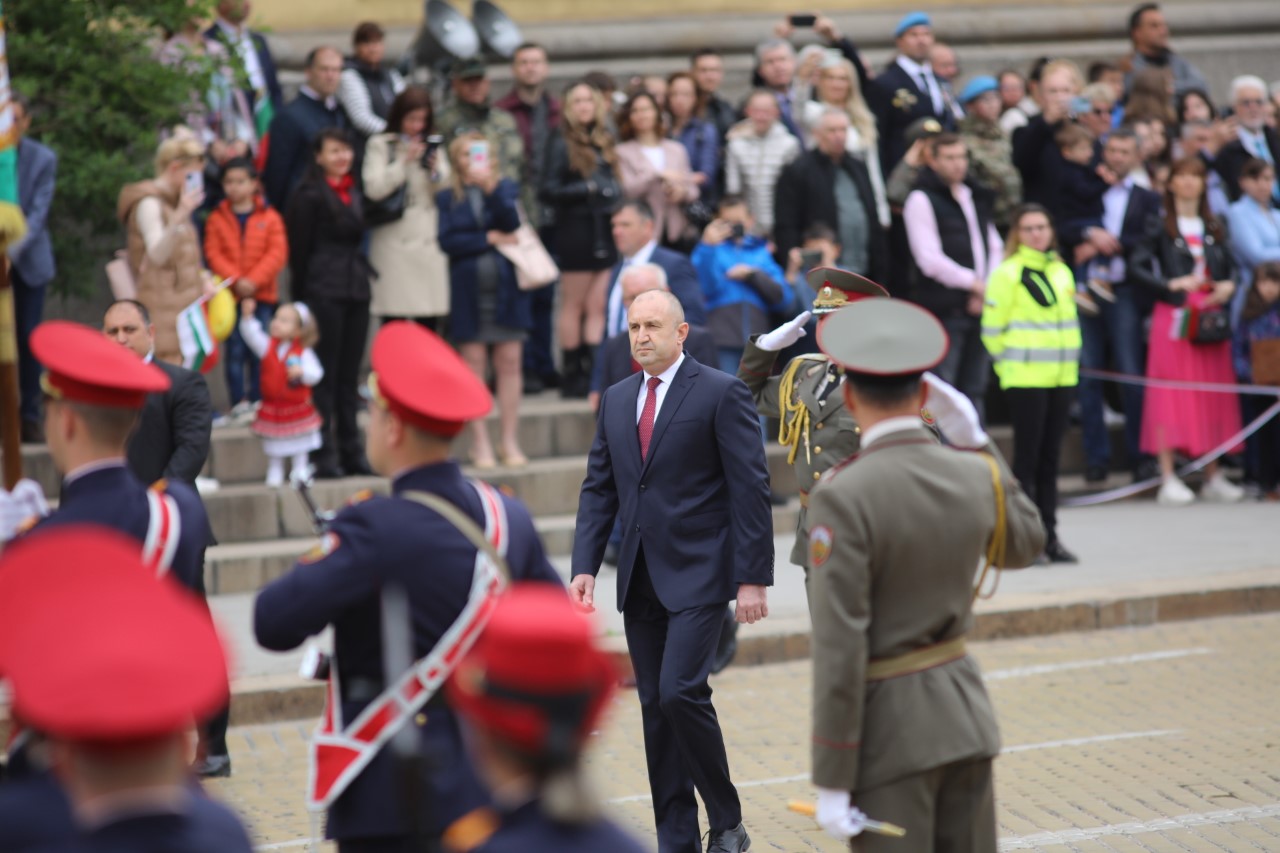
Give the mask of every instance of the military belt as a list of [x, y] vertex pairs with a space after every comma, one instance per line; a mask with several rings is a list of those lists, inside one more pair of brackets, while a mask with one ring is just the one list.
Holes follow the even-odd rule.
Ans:
[[966, 655], [965, 637], [962, 635], [947, 641], [915, 650], [898, 656], [869, 661], [865, 678], [869, 683], [895, 678], [929, 669], [958, 659]]

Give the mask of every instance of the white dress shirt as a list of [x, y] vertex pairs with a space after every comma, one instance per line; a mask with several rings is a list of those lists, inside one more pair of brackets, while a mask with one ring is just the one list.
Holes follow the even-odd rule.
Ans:
[[624, 258], [616, 280], [609, 291], [607, 309], [606, 338], [626, 332], [627, 328], [626, 312], [623, 310], [621, 281], [622, 275], [628, 267], [648, 263], [657, 247], [658, 243], [656, 239], [646, 244], [629, 258]]
[[920, 64], [905, 56], [899, 55], [895, 61], [911, 78], [918, 86], [923, 76], [927, 84], [927, 93], [930, 98], [934, 115], [939, 117], [944, 115], [945, 103], [940, 85], [929, 63]]
[[[1102, 225], [1105, 231], [1119, 240], [1123, 228], [1123, 224], [1134, 185], [1132, 179], [1127, 178], [1122, 182], [1112, 186], [1104, 193]], [[1100, 259], [1108, 271], [1108, 281], [1118, 283], [1124, 280], [1126, 272], [1124, 256], [1121, 254]]]
[[[676, 361], [666, 370], [658, 376], [660, 383], [655, 390], [656, 402], [654, 417], [655, 424], [667, 392], [685, 358], [682, 351]], [[639, 424], [648, 394], [648, 379], [653, 375], [645, 371], [641, 382], [636, 404], [636, 423]]]
[[254, 44], [248, 28], [237, 27], [220, 18], [216, 24], [223, 34], [226, 40], [238, 53], [242, 61], [251, 89], [259, 93], [265, 92], [266, 82], [262, 67]]

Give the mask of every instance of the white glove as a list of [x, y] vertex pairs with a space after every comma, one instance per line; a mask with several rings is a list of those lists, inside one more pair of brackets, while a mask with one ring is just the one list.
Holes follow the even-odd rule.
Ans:
[[866, 815], [851, 805], [851, 796], [849, 791], [818, 788], [816, 819], [820, 826], [835, 838], [844, 841], [860, 834], [866, 826]]
[[11, 492], [0, 489], [0, 542], [7, 542], [13, 539], [21, 525], [33, 517], [45, 517], [50, 511], [39, 484], [30, 479], [21, 479]]
[[790, 321], [767, 333], [760, 335], [754, 344], [761, 350], [773, 352], [778, 352], [794, 344], [802, 337], [806, 335], [805, 327], [812, 315], [811, 311], [806, 310]]
[[951, 445], [966, 449], [974, 449], [987, 445], [989, 438], [981, 426], [977, 410], [967, 396], [932, 373], [927, 371], [922, 377], [929, 390], [925, 405], [933, 417], [939, 430]]

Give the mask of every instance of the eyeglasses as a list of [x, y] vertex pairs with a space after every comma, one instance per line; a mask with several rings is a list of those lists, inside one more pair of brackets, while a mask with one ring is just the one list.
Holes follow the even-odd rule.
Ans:
[[1238, 107], [1260, 107], [1265, 105], [1265, 100], [1261, 99], [1241, 99], [1236, 102]]
[[1110, 117], [1112, 112], [1110, 109], [1100, 108], [1093, 108], [1088, 112], [1092, 115], [1100, 117]]

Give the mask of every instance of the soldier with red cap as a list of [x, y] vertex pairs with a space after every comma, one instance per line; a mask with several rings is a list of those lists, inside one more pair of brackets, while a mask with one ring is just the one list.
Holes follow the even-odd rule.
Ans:
[[855, 453], [859, 446], [859, 428], [846, 408], [840, 390], [844, 370], [822, 352], [793, 357], [778, 376], [773, 375], [778, 353], [800, 340], [812, 315], [819, 315], [819, 323], [843, 306], [864, 298], [889, 296], [884, 288], [866, 278], [844, 270], [824, 267], [812, 270], [806, 279], [816, 294], [812, 311], [806, 311], [772, 331], [749, 339], [737, 375], [751, 391], [760, 414], [780, 420], [779, 442], [790, 448], [788, 461], [793, 465], [799, 487], [801, 505], [791, 562], [804, 568], [807, 576], [807, 509], [810, 490], [827, 470]]
[[447, 686], [448, 699], [470, 730], [468, 742], [480, 772], [495, 794], [501, 819], [495, 832], [475, 853], [638, 853], [644, 848], [603, 816], [580, 767], [582, 753], [613, 695], [618, 676], [608, 656], [594, 643], [592, 624], [558, 591], [539, 584], [518, 584], [501, 598], [475, 646], [461, 662]]
[[0, 562], [0, 671], [11, 685], [13, 717], [42, 731], [53, 772], [0, 787], [0, 848], [10, 853], [57, 851], [69, 853], [129, 850], [180, 850], [186, 853], [248, 853], [253, 847], [234, 813], [204, 796], [188, 771], [191, 728], [228, 700], [228, 670], [223, 648], [203, 603], [167, 578], [158, 578], [140, 556], [136, 542], [104, 527], [78, 524], [16, 542]]
[[[365, 449], [373, 469], [392, 480], [392, 496], [359, 498], [336, 515], [321, 543], [290, 572], [263, 589], [255, 602], [254, 631], [260, 645], [272, 650], [291, 650], [332, 624], [334, 648], [329, 674], [329, 703], [315, 737], [308, 797], [311, 809], [328, 808], [327, 837], [337, 840], [339, 851], [375, 849], [381, 851], [418, 850], [424, 833], [448, 849], [468, 849], [491, 828], [490, 796], [465, 754], [457, 719], [447, 700], [436, 691], [482, 623], [492, 603], [494, 569], [504, 563], [511, 578], [561, 583], [545, 554], [527, 509], [518, 501], [465, 476], [451, 454], [451, 443], [469, 421], [484, 417], [493, 405], [488, 389], [442, 339], [414, 323], [396, 322], [384, 325], [373, 342], [369, 388], [372, 397]], [[387, 673], [382, 592], [389, 586], [402, 591], [411, 616], [412, 667], [402, 673]], [[382, 746], [408, 729], [428, 768], [418, 781], [426, 791], [421, 802], [407, 803], [396, 757]]]

